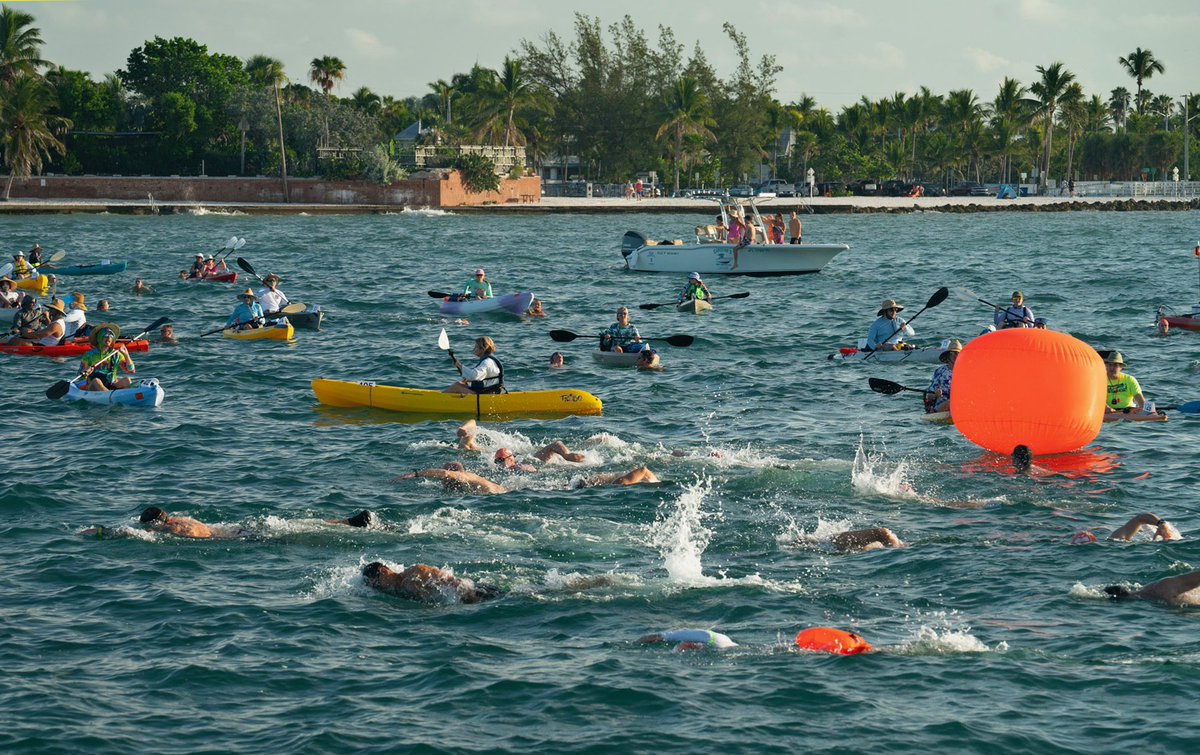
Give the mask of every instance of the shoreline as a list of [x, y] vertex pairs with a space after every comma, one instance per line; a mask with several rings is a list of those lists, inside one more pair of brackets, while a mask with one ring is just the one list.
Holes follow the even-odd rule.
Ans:
[[[551, 214], [689, 213], [711, 215], [716, 209], [714, 200], [660, 198], [633, 200], [621, 198], [578, 198], [544, 197], [538, 202], [472, 206], [422, 207], [388, 204], [334, 204], [243, 202], [112, 200], [96, 199], [12, 199], [0, 202], [0, 216], [59, 214], [116, 214], [139, 215], [174, 214], [319, 215], [399, 214], [408, 211], [435, 209], [458, 214], [522, 215]], [[793, 210], [807, 214], [906, 213], [934, 212], [967, 213], [981, 212], [1160, 211], [1200, 210], [1200, 198], [1166, 197], [1026, 197], [1000, 200], [993, 197], [816, 197], [811, 199], [778, 198], [757, 201], [760, 211], [789, 213]]]

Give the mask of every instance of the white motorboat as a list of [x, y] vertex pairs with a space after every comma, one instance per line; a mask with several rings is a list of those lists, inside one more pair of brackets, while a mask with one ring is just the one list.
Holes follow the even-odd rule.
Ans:
[[[729, 243], [720, 237], [716, 226], [696, 226], [695, 241], [670, 240], [654, 241], [635, 231], [627, 231], [622, 239], [621, 251], [628, 269], [635, 271], [768, 276], [817, 273], [838, 254], [849, 249], [847, 244], [834, 243], [768, 244], [764, 243], [746, 244]], [[724, 225], [728, 228], [729, 213], [735, 209], [756, 228], [759, 240], [769, 238], [765, 224], [753, 201], [721, 199], [720, 212]]]

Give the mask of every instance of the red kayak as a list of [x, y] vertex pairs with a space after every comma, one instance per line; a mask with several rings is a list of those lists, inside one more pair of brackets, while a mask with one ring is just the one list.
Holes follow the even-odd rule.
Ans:
[[239, 274], [234, 270], [229, 272], [201, 277], [186, 278], [185, 282], [223, 282], [236, 283]]
[[1190, 315], [1176, 316], [1168, 316], [1164, 315], [1160, 319], [1165, 320], [1171, 328], [1179, 328], [1194, 331], [1200, 331], [1200, 318], [1196, 318]]
[[[34, 344], [0, 344], [0, 353], [20, 355], [55, 357], [78, 357], [91, 350], [92, 345], [86, 338], [54, 346], [45, 346]], [[131, 352], [149, 352], [149, 344], [147, 340], [122, 340], [117, 342], [123, 345]]]

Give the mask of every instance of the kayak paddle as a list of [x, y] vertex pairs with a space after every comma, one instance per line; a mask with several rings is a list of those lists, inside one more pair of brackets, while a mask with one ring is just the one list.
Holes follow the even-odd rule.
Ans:
[[438, 339], [438, 347], [448, 353], [460, 375], [462, 374], [462, 369], [461, 364], [454, 355], [453, 351], [451, 350], [449, 340], [445, 328], [443, 328], [440, 333]]
[[1200, 414], [1200, 400], [1197, 400], [1178, 405], [1161, 406], [1156, 408], [1162, 410], [1176, 410], [1186, 414]]
[[[561, 342], [569, 342], [581, 338], [603, 338], [605, 334], [593, 335], [580, 335], [569, 331], [561, 330], [552, 330], [548, 333], [554, 341]], [[664, 341], [673, 346], [682, 347], [690, 346], [694, 341], [694, 336], [688, 335], [675, 335], [668, 337], [654, 337], [656, 338], [643, 337], [643, 340], [650, 341]]]
[[[59, 381], [46, 390], [45, 394], [49, 400], [57, 400], [66, 395], [69, 391], [71, 384], [83, 377], [85, 373], [79, 373], [69, 381]], [[146, 334], [172, 321], [167, 317], [161, 317], [148, 326], [140, 333], [128, 340], [134, 341], [139, 340]], [[120, 353], [119, 349], [115, 349], [91, 368], [93, 369], [114, 356]]]
[[67, 256], [67, 253], [63, 250], [59, 250], [54, 253], [46, 260], [34, 267], [41, 267], [49, 265], [55, 265]]
[[232, 245], [227, 248], [220, 261], [222, 264], [232, 251], [239, 250], [245, 246], [247, 242], [245, 238], [237, 238]]
[[[930, 308], [935, 307], [944, 301], [949, 296], [949, 288], [943, 287], [937, 290], [929, 299], [925, 305], [905, 323], [906, 327], [926, 310]], [[896, 330], [882, 342], [879, 346], [884, 345], [898, 334], [902, 332], [903, 328]], [[873, 357], [878, 350], [878, 346], [864, 359], [866, 361]]]
[[237, 265], [246, 272], [252, 275], [257, 279], [265, 286], [266, 284], [264, 279], [256, 273], [256, 272], [249, 262], [244, 257], [238, 257], [236, 260]]
[[14, 269], [13, 263], [6, 263], [4, 266], [0, 267], [0, 277], [7, 277], [11, 274]]
[[[710, 297], [707, 301], [713, 301], [721, 299], [741, 299], [749, 297], [750, 292], [744, 292], [735, 294]], [[680, 302], [674, 301], [670, 302], [649, 304], [641, 304], [638, 308], [645, 310], [652, 310], [664, 306], [674, 305]]]
[[[305, 305], [298, 303], [290, 304], [275, 312], [266, 313], [262, 316], [253, 318], [250, 322], [241, 324], [247, 324], [276, 317], [280, 315], [301, 314], [305, 309]], [[200, 334], [200, 338], [210, 335], [221, 332], [233, 326], [223, 326], [220, 328]]]
[[904, 391], [908, 391], [926, 394], [931, 392], [922, 389], [918, 389], [905, 386], [895, 382], [883, 379], [871, 377], [867, 380], [872, 391], [886, 395], [894, 395]]
[[959, 287], [959, 291], [981, 303], [991, 307], [995, 310], [1006, 312], [1005, 317], [1006, 322], [1010, 321], [1017, 322], [1032, 323], [1032, 321], [1024, 317], [1018, 319], [1007, 313], [1007, 308], [1002, 308], [981, 298], [973, 291], [964, 287]]

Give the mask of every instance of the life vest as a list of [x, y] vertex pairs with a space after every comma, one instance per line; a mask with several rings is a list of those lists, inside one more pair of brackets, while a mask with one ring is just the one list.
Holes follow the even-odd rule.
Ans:
[[503, 367], [501, 362], [492, 355], [488, 355], [479, 361], [476, 366], [476, 370], [488, 360], [494, 361], [500, 374], [496, 377], [475, 381], [469, 381], [467, 384], [472, 391], [478, 394], [496, 394], [504, 392], [503, 379]]

